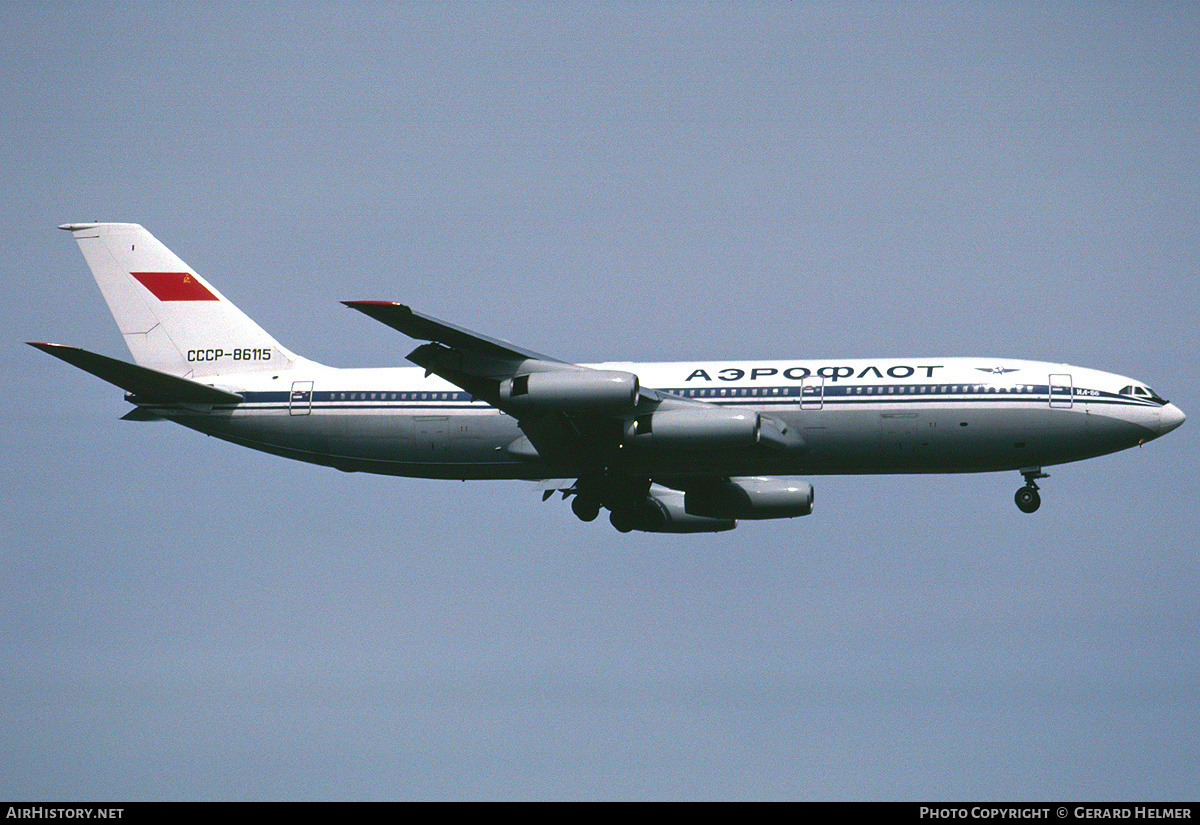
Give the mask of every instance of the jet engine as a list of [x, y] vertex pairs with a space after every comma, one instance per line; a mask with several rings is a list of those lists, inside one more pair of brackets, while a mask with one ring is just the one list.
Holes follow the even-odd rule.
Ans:
[[713, 449], [743, 447], [758, 443], [760, 435], [760, 416], [756, 413], [708, 407], [704, 408], [668, 410], [639, 416], [626, 424], [626, 443], [669, 449]]
[[593, 370], [565, 370], [519, 375], [500, 383], [500, 400], [502, 405], [518, 412], [538, 410], [601, 412], [608, 413], [628, 412], [636, 407], [640, 391], [638, 378], [635, 374], [621, 371]]
[[702, 516], [691, 514], [685, 510], [684, 494], [677, 491], [658, 488], [653, 488], [643, 501], [631, 513], [625, 514], [614, 510], [612, 522], [618, 529], [626, 532], [626, 528], [646, 532], [669, 533], [687, 533], [720, 532], [734, 529], [737, 523], [734, 519]]
[[638, 416], [625, 424], [625, 442], [630, 445], [668, 449], [701, 450], [746, 447], [761, 443], [773, 449], [799, 450], [804, 448], [804, 441], [796, 432], [778, 420], [755, 412], [707, 406], [702, 407], [666, 410]]
[[684, 503], [686, 512], [695, 516], [731, 519], [766, 519], [796, 517], [810, 514], [813, 510], [814, 490], [808, 483], [768, 478], [753, 477], [749, 478], [732, 478], [727, 481], [695, 487], [686, 492]]

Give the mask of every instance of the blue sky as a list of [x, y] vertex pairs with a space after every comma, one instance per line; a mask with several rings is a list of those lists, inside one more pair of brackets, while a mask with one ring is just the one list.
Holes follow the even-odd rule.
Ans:
[[121, 392], [19, 343], [45, 339], [129, 357], [63, 221], [139, 221], [292, 350], [337, 367], [401, 365], [411, 341], [337, 304], [341, 299], [387, 299], [569, 361], [982, 355], [1062, 361], [1138, 377], [1192, 413], [1197, 316], [1199, 13], [1192, 4], [791, 4], [117, 4], [12, 4], [2, 39], [5, 300], [4, 510], [0, 650], [4, 799], [851, 798], [1181, 799], [1197, 795], [1197, 442], [1192, 424], [1145, 448], [1049, 470], [1040, 512], [1025, 517], [1011, 504], [1019, 475], [816, 477], [817, 512], [802, 519], [748, 524], [720, 536], [620, 535], [517, 482], [459, 483], [348, 475], [254, 453], [165, 424], [124, 423]]

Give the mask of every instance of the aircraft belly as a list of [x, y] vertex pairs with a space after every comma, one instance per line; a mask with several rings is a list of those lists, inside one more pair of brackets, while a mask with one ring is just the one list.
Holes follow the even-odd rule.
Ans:
[[1135, 421], [1106, 414], [1106, 410], [1097, 405], [1089, 405], [1085, 407], [1088, 426], [1088, 445], [1091, 450], [1085, 458], [1110, 453], [1141, 444], [1157, 436], [1158, 412], [1157, 408], [1142, 421]]
[[789, 416], [787, 421], [801, 432], [808, 450], [797, 458], [794, 473], [827, 474], [1000, 471], [1070, 462], [1133, 446], [1150, 431], [1118, 419], [1092, 415], [1080, 404], [1074, 409], [1031, 408], [1027, 406], [995, 409], [949, 408], [887, 408], [861, 411], [833, 410], [807, 411]]
[[[863, 410], [796, 410], [772, 413], [803, 436], [802, 450], [775, 450], [764, 446], [727, 450], [648, 450], [628, 453], [620, 465], [623, 471], [652, 477], [730, 475], [874, 474], [1000, 471], [1070, 462], [1133, 446], [1150, 435], [1151, 430], [1078, 404], [1070, 409], [1017, 407], [1000, 409], [885, 407]], [[522, 435], [514, 418], [490, 411], [402, 413], [313, 410], [313, 415], [290, 415], [285, 411], [249, 410], [170, 416], [181, 424], [249, 447], [344, 470], [432, 478], [544, 478], [583, 474], [581, 467], [517, 458], [504, 449]]]
[[421, 477], [450, 478], [541, 478], [546, 473], [503, 452], [503, 447], [521, 435], [513, 419], [488, 412], [477, 415], [425, 415], [324, 412], [299, 417], [276, 411], [175, 417], [177, 422], [216, 437], [268, 452], [346, 470]]

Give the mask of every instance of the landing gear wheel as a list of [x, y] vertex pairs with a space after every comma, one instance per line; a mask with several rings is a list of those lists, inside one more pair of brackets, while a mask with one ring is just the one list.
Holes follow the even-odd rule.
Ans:
[[1014, 497], [1015, 503], [1020, 510], [1025, 513], [1034, 513], [1040, 506], [1040, 495], [1034, 486], [1025, 486], [1018, 489]]
[[634, 515], [633, 510], [621, 509], [613, 510], [610, 516], [610, 521], [613, 527], [620, 532], [625, 533], [632, 531], [634, 524]]
[[577, 517], [584, 522], [590, 522], [594, 520], [598, 517], [600, 509], [600, 502], [594, 498], [576, 495], [571, 504], [572, 510]]
[[1038, 491], [1037, 479], [1049, 478], [1049, 475], [1042, 472], [1040, 467], [1027, 467], [1020, 470], [1026, 482], [1024, 487], [1018, 489], [1014, 497], [1017, 506], [1023, 513], [1034, 513], [1040, 506], [1040, 495]]

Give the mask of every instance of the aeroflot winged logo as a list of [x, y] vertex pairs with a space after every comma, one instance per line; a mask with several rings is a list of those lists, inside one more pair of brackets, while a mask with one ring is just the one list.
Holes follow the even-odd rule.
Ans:
[[1019, 368], [1006, 368], [999, 366], [988, 368], [987, 367], [981, 368], [976, 368], [977, 371], [993, 374], [1006, 374], [1012, 372], [1019, 371]]
[[130, 274], [161, 301], [215, 301], [219, 299], [189, 272], [131, 272]]

